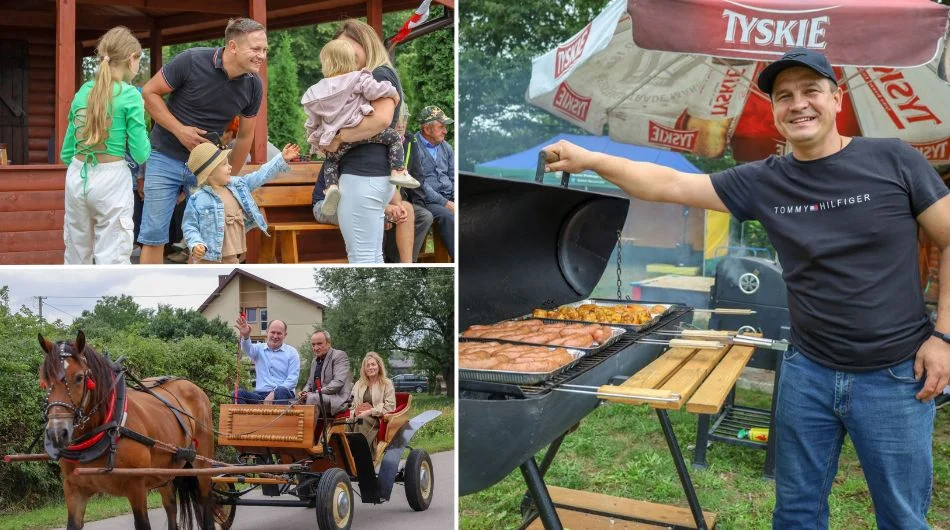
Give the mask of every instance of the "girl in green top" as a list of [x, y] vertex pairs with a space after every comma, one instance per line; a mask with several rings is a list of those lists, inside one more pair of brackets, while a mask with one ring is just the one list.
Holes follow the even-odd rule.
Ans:
[[133, 191], [130, 172], [124, 158], [127, 149], [137, 163], [145, 162], [151, 150], [145, 123], [143, 99], [139, 91], [129, 83], [138, 71], [142, 53], [141, 45], [126, 27], [115, 27], [101, 37], [97, 46], [98, 69], [95, 80], [86, 82], [75, 95], [70, 109], [68, 126], [63, 143], [61, 159], [68, 167], [66, 177], [64, 234], [65, 264], [129, 264], [133, 241]]

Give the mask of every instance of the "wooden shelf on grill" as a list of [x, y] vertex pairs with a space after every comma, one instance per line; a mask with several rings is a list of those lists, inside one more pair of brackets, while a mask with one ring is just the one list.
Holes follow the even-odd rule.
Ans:
[[730, 391], [755, 350], [752, 346], [726, 345], [718, 349], [695, 348], [672, 348], [618, 386], [602, 386], [599, 391], [610, 393], [612, 388], [628, 392], [632, 389], [643, 389], [645, 394], [655, 391], [667, 391], [680, 395], [679, 400], [671, 402], [647, 402], [616, 397], [604, 397], [605, 400], [635, 404], [646, 403], [653, 408], [680, 410], [685, 405], [688, 412], [707, 414], [715, 414], [721, 409]]
[[[548, 490], [557, 509], [557, 512], [563, 526], [572, 530], [596, 530], [606, 528], [614, 530], [633, 530], [667, 528], [671, 526], [686, 528], [696, 528], [691, 512], [686, 508], [615, 497], [608, 495], [548, 486]], [[704, 518], [709, 528], [715, 528], [716, 514], [703, 511]], [[543, 529], [540, 519], [536, 519], [527, 529]]]

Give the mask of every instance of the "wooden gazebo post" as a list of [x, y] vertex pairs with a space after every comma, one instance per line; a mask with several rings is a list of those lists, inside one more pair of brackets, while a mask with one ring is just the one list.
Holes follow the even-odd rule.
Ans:
[[153, 23], [149, 35], [150, 69], [150, 76], [153, 76], [158, 73], [162, 66], [162, 40], [161, 29], [157, 23]]
[[55, 150], [54, 157], [58, 160], [67, 127], [68, 114], [72, 98], [76, 89], [76, 5], [74, 0], [56, 0], [56, 46], [55, 69], [55, 108], [54, 112], [55, 126]]
[[382, 0], [366, 0], [367, 24], [371, 26], [382, 39], [383, 37], [382, 18], [383, 18]]
[[[251, 150], [251, 155], [252, 163], [264, 163], [266, 160], [266, 153], [268, 129], [267, 112], [267, 97], [268, 93], [267, 72], [266, 62], [261, 68], [259, 74], [263, 87], [263, 95], [255, 126], [255, 132]], [[249, 17], [267, 27], [267, 6], [266, 0], [249, 0], [248, 7]]]

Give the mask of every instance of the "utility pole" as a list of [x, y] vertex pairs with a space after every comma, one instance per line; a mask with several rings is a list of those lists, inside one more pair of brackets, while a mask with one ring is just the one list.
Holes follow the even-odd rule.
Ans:
[[42, 319], [43, 317], [43, 300], [49, 297], [45, 296], [35, 296], [38, 300], [38, 313], [40, 318]]

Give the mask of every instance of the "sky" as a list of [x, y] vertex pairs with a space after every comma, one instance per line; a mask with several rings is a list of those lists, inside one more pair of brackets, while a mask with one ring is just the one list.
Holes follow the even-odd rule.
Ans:
[[[59, 319], [68, 325], [86, 309], [91, 310], [101, 296], [130, 295], [141, 307], [155, 308], [160, 304], [196, 310], [218, 285], [218, 276], [230, 274], [234, 266], [137, 266], [130, 267], [0, 267], [0, 285], [10, 287], [10, 307], [15, 312], [25, 305], [35, 313], [39, 310], [37, 296], [47, 297], [43, 302], [43, 316], [51, 321]], [[321, 303], [327, 303], [327, 296], [316, 289], [313, 277], [314, 266], [241, 266], [248, 272]]]

